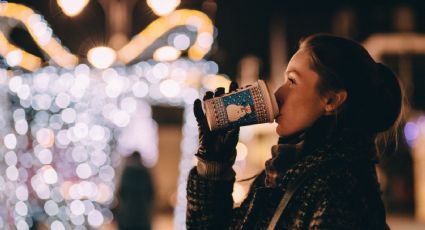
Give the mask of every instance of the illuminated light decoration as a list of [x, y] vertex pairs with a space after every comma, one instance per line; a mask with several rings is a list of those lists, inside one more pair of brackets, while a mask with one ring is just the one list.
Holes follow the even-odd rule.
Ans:
[[[121, 136], [119, 131], [132, 125], [131, 118], [134, 109], [131, 100], [123, 102], [125, 98], [133, 98], [139, 102], [144, 102], [150, 105], [165, 104], [184, 108], [183, 138], [181, 144], [182, 159], [179, 166], [180, 170], [174, 221], [175, 229], [185, 229], [186, 193], [186, 180], [190, 169], [196, 162], [193, 155], [197, 147], [197, 130], [196, 121], [193, 115], [193, 100], [206, 91], [206, 84], [201, 80], [206, 76], [215, 76], [218, 72], [217, 63], [201, 60], [211, 48], [213, 37], [213, 26], [209, 18], [201, 12], [192, 10], [178, 10], [153, 22], [117, 53], [117, 61], [127, 65], [138, 57], [159, 38], [174, 28], [185, 25], [189, 30], [197, 32], [197, 37], [191, 48], [187, 47], [187, 39], [173, 40], [172, 45], [181, 50], [188, 48], [188, 57], [195, 61], [180, 59], [173, 62], [159, 63], [149, 60], [129, 66], [94, 71], [84, 64], [76, 66], [78, 59], [71, 65], [61, 65], [63, 55], [51, 55], [45, 50], [52, 41], [52, 31], [41, 18], [26, 7], [11, 3], [0, 3], [0, 16], [14, 18], [4, 14], [7, 7], [15, 8], [16, 18], [26, 25], [31, 35], [39, 39], [36, 43], [63, 69], [50, 66], [38, 70], [33, 74], [12, 73], [0, 68], [0, 125], [0, 140], [10, 133], [16, 137], [16, 145], [12, 136], [8, 142], [9, 149], [0, 141], [0, 151], [14, 151], [16, 155], [27, 157], [18, 158], [22, 166], [0, 164], [5, 170], [4, 176], [0, 176], [0, 185], [8, 185], [0, 198], [0, 209], [6, 210], [5, 204], [10, 201], [16, 205], [15, 192], [9, 190], [28, 182], [43, 207], [30, 208], [28, 212], [40, 209], [46, 211], [50, 226], [58, 229], [74, 225], [88, 225], [95, 227], [112, 219], [112, 214], [108, 208], [113, 199], [114, 187], [113, 179], [115, 174], [113, 169], [118, 165], [120, 156], [113, 152], [111, 144]], [[71, 201], [84, 199], [85, 207], [92, 207], [83, 214], [88, 216], [87, 220], [68, 216]], [[7, 218], [0, 217], [5, 226], [30, 226], [24, 220], [17, 217]], [[148, 137], [156, 137], [155, 124], [151, 116], [142, 118], [148, 124], [146, 133], [152, 132]], [[141, 155], [154, 165], [157, 158], [154, 148], [150, 154]], [[45, 166], [51, 167], [56, 171], [57, 179], [52, 170], [47, 171], [47, 179], [40, 169]], [[25, 115], [24, 109], [34, 111], [31, 123]], [[161, 92], [161, 87], [174, 89], [170, 94]], [[17, 103], [12, 105], [8, 99], [14, 97]], [[137, 147], [145, 151], [150, 145]], [[96, 151], [90, 151], [87, 147], [94, 147]], [[40, 130], [39, 139], [35, 137]], [[21, 203], [18, 208], [23, 211]], [[32, 202], [27, 205], [38, 205]], [[156, 142], [149, 139], [150, 144]], [[33, 34], [30, 28], [35, 28]], [[30, 150], [26, 146], [33, 146]], [[124, 146], [129, 143], [120, 143]]]
[[105, 69], [111, 66], [114, 62], [116, 58], [116, 54], [114, 50], [108, 47], [96, 47], [89, 50], [87, 56], [89, 62], [95, 67], [101, 69]]
[[12, 52], [19, 52], [21, 56], [21, 58], [18, 63], [13, 63], [15, 64], [10, 66], [19, 66], [25, 69], [30, 71], [34, 71], [41, 67], [41, 59], [9, 43], [4, 34], [0, 32], [0, 55], [7, 58]]
[[[31, 9], [23, 5], [12, 3], [0, 2], [0, 17], [4, 17], [14, 19], [20, 22], [24, 25], [35, 42], [40, 48], [43, 51], [58, 65], [65, 68], [71, 68], [78, 64], [78, 58], [65, 49], [56, 39], [51, 36], [52, 30], [44, 21], [41, 16], [37, 14]], [[21, 65], [24, 68], [33, 71], [35, 68], [40, 66], [40, 60], [24, 54]], [[5, 39], [3, 34], [0, 36], [0, 40], [3, 44]]]
[[171, 29], [180, 26], [190, 26], [197, 30], [197, 38], [193, 45], [189, 48], [188, 53], [189, 58], [196, 60], [202, 59], [210, 50], [212, 43], [211, 39], [213, 34], [214, 28], [212, 23], [208, 16], [199, 11], [182, 9], [183, 10], [177, 10], [165, 16], [159, 18], [147, 26], [143, 31], [138, 34], [127, 44], [118, 51], [118, 60], [119, 60], [126, 64], [131, 62], [137, 58], [145, 50], [150, 46], [160, 37], [165, 34]]
[[148, 6], [152, 9], [154, 13], [160, 16], [166, 15], [174, 11], [176, 7], [180, 4], [180, 0], [147, 0], [147, 2]]
[[85, 7], [88, 4], [89, 0], [57, 0], [57, 2], [59, 6], [67, 16], [75, 16], [79, 14]]
[[171, 46], [163, 46], [165, 47], [161, 47], [154, 52], [153, 55], [153, 59], [157, 61], [173, 61], [179, 58], [181, 54], [181, 51], [180, 51], [175, 48]]
[[[0, 209], [7, 210], [3, 204], [10, 203], [21, 214], [34, 215], [34, 210], [40, 210], [48, 221], [47, 226], [81, 226], [96, 228], [112, 220], [109, 208], [114, 196], [115, 186], [113, 182], [120, 157], [129, 155], [132, 151], [137, 150], [142, 154], [143, 162], [149, 167], [153, 167], [158, 159], [158, 146], [151, 143], [158, 143], [158, 126], [152, 119], [151, 105], [163, 105], [176, 106], [184, 108], [183, 138], [181, 144], [182, 160], [179, 165], [180, 170], [177, 205], [175, 211], [175, 229], [185, 229], [185, 191], [187, 175], [194, 163], [193, 156], [197, 146], [197, 127], [193, 112], [193, 101], [206, 91], [206, 85], [201, 81], [205, 76], [214, 77], [218, 70], [217, 64], [211, 61], [195, 61], [181, 58], [172, 62], [143, 61], [126, 67], [113, 67], [100, 70], [81, 64], [70, 70], [57, 68], [50, 66], [42, 68], [34, 73], [9, 73], [5, 70], [0, 69], [0, 134], [0, 151], [4, 152], [4, 160], [0, 162], [0, 168], [5, 169], [0, 177], [0, 194]], [[22, 226], [31, 226], [30, 222], [21, 221], [19, 215], [9, 219], [0, 214], [1, 221], [7, 226], [15, 226], [19, 220]], [[152, 95], [150, 89], [155, 89], [158, 94]], [[138, 139], [131, 141], [136, 134], [143, 142]], [[32, 148], [27, 148], [30, 139]], [[14, 104], [10, 103], [9, 98], [13, 98]], [[32, 111], [29, 116], [25, 111]], [[29, 191], [32, 196], [26, 195]]]
[[[178, 50], [182, 50], [189, 47], [188, 54], [189, 58], [196, 60], [200, 60], [210, 51], [213, 41], [213, 35], [214, 27], [209, 17], [200, 11], [183, 9], [174, 11], [166, 16], [163, 16], [154, 21], [138, 34], [127, 44], [117, 51], [117, 61], [127, 64], [133, 61], [138, 57], [149, 47], [162, 36], [172, 29], [181, 26], [186, 26], [192, 30], [196, 30], [197, 34], [196, 40], [191, 47], [186, 46], [188, 42], [187, 37], [176, 37], [175, 45]], [[36, 14], [29, 8], [23, 5], [12, 3], [2, 2], [0, 5], [0, 17], [5, 17], [14, 19], [20, 22], [25, 26], [37, 45], [57, 64], [64, 68], [70, 68], [75, 67], [78, 63], [79, 59], [60, 44], [58, 40], [53, 37], [52, 30], [42, 18], [40, 15]], [[31, 71], [34, 71], [40, 67], [41, 62], [39, 58], [22, 51], [22, 60], [19, 66]], [[0, 53], [1, 55], [6, 56], [8, 52], [18, 49], [9, 45], [5, 46], [10, 48]], [[7, 40], [3, 34], [0, 34], [0, 43], [7, 44]], [[175, 57], [177, 52], [173, 51]], [[168, 48], [168, 54], [171, 49]]]

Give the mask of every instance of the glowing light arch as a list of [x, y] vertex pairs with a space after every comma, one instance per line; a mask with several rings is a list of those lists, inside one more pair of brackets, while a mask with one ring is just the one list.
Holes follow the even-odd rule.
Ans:
[[182, 9], [183, 10], [177, 10], [168, 15], [159, 18], [147, 26], [148, 27], [138, 34], [127, 44], [118, 51], [118, 59], [127, 64], [135, 59], [147, 48], [154, 43], [156, 39], [168, 32], [171, 29], [180, 26], [194, 26], [197, 30], [197, 38], [194, 44], [189, 49], [188, 54], [191, 59], [199, 60], [205, 56], [211, 48], [211, 44], [203, 44], [202, 40], [203, 36], [211, 36], [211, 41], [214, 28], [212, 23], [208, 16], [199, 11]]
[[[65, 49], [49, 32], [50, 28], [42, 19], [40, 15], [36, 14], [33, 10], [26, 6], [19, 4], [14, 3], [0, 2], [0, 17], [5, 17], [9, 18], [14, 19], [20, 22], [24, 25], [35, 42], [55, 63], [62, 67], [67, 68], [72, 68], [78, 64], [78, 57], [77, 57]], [[19, 65], [24, 68], [28, 68], [33, 71], [37, 63], [28, 66]], [[30, 60], [34, 58], [26, 54], [22, 60]], [[4, 34], [1, 34], [4, 38]], [[42, 28], [38, 30], [37, 28]]]
[[[199, 11], [182, 9], [183, 10], [177, 10], [165, 16], [160, 17], [151, 23], [127, 44], [117, 51], [118, 55], [117, 61], [128, 64], [137, 58], [159, 38], [174, 28], [181, 26], [191, 26], [197, 29], [197, 36], [195, 41], [189, 49], [188, 54], [189, 58], [196, 60], [202, 59], [210, 50], [213, 40], [213, 34], [214, 28], [212, 23], [208, 16]], [[31, 9], [21, 4], [2, 2], [0, 5], [0, 17], [4, 17], [14, 19], [22, 23], [26, 28], [33, 39], [40, 49], [46, 53], [55, 63], [64, 68], [70, 68], [74, 67], [78, 64], [79, 60], [77, 56], [71, 53], [54, 38], [50, 27], [43, 20], [41, 16], [37, 14]], [[9, 51], [16, 50], [20, 50], [23, 56], [22, 61], [18, 65], [27, 70], [34, 71], [41, 67], [41, 59], [14, 46], [9, 42], [4, 34], [0, 32], [0, 44], [3, 44], [7, 49], [1, 50], [0, 54], [5, 57]]]

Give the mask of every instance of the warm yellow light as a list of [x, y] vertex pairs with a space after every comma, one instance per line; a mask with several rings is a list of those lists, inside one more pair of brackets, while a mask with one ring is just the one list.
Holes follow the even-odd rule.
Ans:
[[[45, 52], [56, 63], [61, 67], [70, 68], [74, 67], [78, 62], [78, 58], [61, 45], [57, 39], [52, 39], [51, 28], [43, 21], [41, 16], [37, 14], [29, 7], [19, 4], [14, 3], [0, 2], [0, 16], [2, 17], [14, 19], [20, 22], [25, 26], [29, 33], [41, 50]], [[22, 54], [22, 59], [19, 66], [28, 70], [34, 71], [41, 66], [41, 59], [22, 50], [10, 44], [5, 36], [0, 31], [0, 52], [3, 56], [12, 50], [19, 49]]]
[[116, 58], [116, 54], [114, 50], [108, 47], [96, 47], [91, 49], [90, 49], [87, 55], [88, 61], [95, 67], [100, 69], [104, 69], [107, 68], [113, 64]]
[[89, 0], [57, 0], [57, 2], [60, 7], [66, 15], [71, 17], [74, 16], [78, 15], [84, 8], [87, 4], [88, 4]]
[[165, 46], [156, 50], [153, 55], [154, 60], [159, 61], [173, 61], [180, 57], [181, 53], [180, 51], [175, 48], [171, 46]]
[[174, 11], [179, 4], [180, 4], [180, 0], [147, 0], [147, 2], [148, 6], [152, 9], [154, 13], [160, 16], [166, 15]]
[[208, 90], [214, 90], [219, 87], [223, 87], [227, 91], [231, 82], [229, 79], [224, 76], [220, 75], [206, 75], [202, 80], [202, 86]]
[[211, 47], [211, 37], [207, 35], [212, 35], [214, 28], [212, 22], [207, 15], [199, 11], [194, 10], [180, 9], [182, 10], [177, 10], [165, 16], [159, 18], [147, 26], [148, 27], [138, 34], [127, 44], [118, 51], [118, 59], [125, 64], [128, 64], [138, 57], [159, 38], [169, 32], [173, 28], [181, 26], [189, 26], [194, 27], [197, 31], [197, 37], [199, 37], [189, 49], [188, 51], [188, 55], [191, 59], [198, 60], [202, 59]]

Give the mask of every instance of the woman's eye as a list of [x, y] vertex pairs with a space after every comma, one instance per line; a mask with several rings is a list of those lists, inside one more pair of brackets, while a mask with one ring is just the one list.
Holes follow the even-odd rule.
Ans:
[[295, 79], [288, 77], [288, 82], [289, 80], [290, 85], [295, 85], [296, 83]]

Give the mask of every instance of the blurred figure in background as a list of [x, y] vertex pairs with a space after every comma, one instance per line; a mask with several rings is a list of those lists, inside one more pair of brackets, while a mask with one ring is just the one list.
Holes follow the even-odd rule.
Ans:
[[142, 163], [140, 153], [135, 151], [126, 159], [121, 179], [121, 182], [117, 190], [117, 194], [118, 204], [115, 211], [115, 215], [118, 223], [119, 230], [146, 230], [151, 229], [151, 224], [154, 200], [154, 193], [152, 180], [149, 171]]

